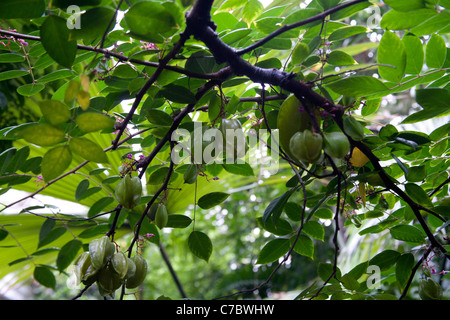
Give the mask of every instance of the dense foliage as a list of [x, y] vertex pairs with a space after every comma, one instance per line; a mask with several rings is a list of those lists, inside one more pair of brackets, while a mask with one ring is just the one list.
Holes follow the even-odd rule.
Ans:
[[[31, 280], [44, 297], [95, 298], [135, 299], [180, 298], [209, 299], [277, 298], [286, 299], [447, 299], [449, 285], [448, 222], [450, 217], [449, 168], [450, 56], [449, 52], [450, 0], [343, 1], [339, 0], [286, 1], [232, 0], [163, 1], [155, 0], [1, 0], [0, 5], [0, 274], [2, 287], [18, 286]], [[431, 130], [420, 126], [431, 123]]]

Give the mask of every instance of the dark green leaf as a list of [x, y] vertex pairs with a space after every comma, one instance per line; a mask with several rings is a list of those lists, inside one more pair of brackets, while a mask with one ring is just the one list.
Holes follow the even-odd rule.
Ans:
[[413, 254], [409, 253], [406, 253], [401, 255], [397, 261], [396, 268], [396, 277], [402, 287], [404, 287], [406, 284], [411, 274], [415, 261]]
[[160, 94], [167, 99], [173, 102], [177, 103], [188, 104], [195, 103], [196, 101], [195, 95], [187, 88], [186, 87], [172, 84], [166, 86], [159, 91], [159, 95]]
[[42, 285], [46, 287], [54, 289], [56, 285], [56, 279], [54, 275], [49, 269], [49, 268], [41, 266], [36, 266], [38, 267], [35, 267], [33, 275], [35, 280]]
[[391, 228], [390, 231], [391, 236], [395, 239], [410, 242], [420, 243], [424, 243], [425, 239], [425, 234], [419, 229], [418, 228], [411, 225], [398, 225]]
[[188, 238], [188, 246], [191, 251], [195, 256], [208, 262], [212, 252], [213, 246], [211, 241], [207, 234], [200, 231], [192, 231]]
[[227, 164], [229, 163], [226, 163], [222, 164], [223, 168], [228, 172], [238, 175], [247, 176], [254, 176], [254, 173], [252, 167], [247, 163], [241, 163], [243, 164], [237, 163], [233, 163]]
[[38, 247], [39, 248], [49, 244], [60, 237], [65, 233], [67, 229], [64, 227], [58, 227], [53, 229], [46, 235], [46, 236], [39, 240]]
[[0, 19], [13, 19], [22, 18], [27, 19], [38, 18], [44, 13], [46, 5], [44, 0], [2, 0], [0, 3]]
[[45, 87], [45, 85], [40, 83], [33, 83], [31, 84], [26, 84], [21, 86], [17, 88], [17, 92], [21, 95], [27, 97], [32, 96], [38, 93], [44, 89]]
[[51, 15], [47, 17], [42, 25], [40, 34], [41, 38], [41, 42], [45, 49], [52, 58], [53, 59], [64, 67], [71, 68], [76, 56], [77, 48], [77, 42], [69, 39], [69, 30], [67, 27], [66, 20], [55, 15]]
[[88, 212], [88, 217], [92, 217], [98, 214], [104, 209], [116, 200], [113, 197], [107, 196], [96, 201], [91, 207]]
[[82, 249], [82, 242], [79, 240], [75, 239], [66, 243], [61, 249], [57, 257], [56, 263], [58, 270], [62, 271], [66, 269], [72, 262], [77, 256], [79, 251]]
[[411, 198], [413, 200], [417, 203], [423, 206], [428, 207], [432, 207], [433, 205], [430, 199], [427, 194], [422, 188], [422, 187], [416, 184], [412, 183], [407, 183], [405, 186], [405, 190], [406, 192]]
[[168, 217], [168, 221], [166, 225], [166, 227], [171, 228], [185, 228], [189, 226], [192, 222], [192, 219], [187, 216], [180, 214], [169, 214]]
[[81, 29], [73, 28], [70, 33], [71, 37], [75, 39], [82, 39], [86, 43], [90, 43], [101, 38], [105, 32], [110, 31], [114, 28], [115, 24], [115, 20], [113, 20], [115, 12], [115, 10], [109, 7], [96, 7], [91, 9], [90, 9], [83, 13], [80, 18], [80, 22]]
[[375, 256], [369, 261], [369, 265], [375, 265], [379, 266], [382, 271], [387, 269], [396, 263], [398, 258], [399, 258], [400, 254], [399, 252], [392, 250], [386, 250], [381, 252]]
[[263, 221], [264, 223], [270, 218], [268, 217], [272, 217], [272, 221], [275, 223], [281, 214], [283, 210], [285, 205], [294, 191], [295, 190], [294, 188], [289, 190], [282, 195], [272, 200], [265, 210], [264, 214], [263, 215]]
[[[309, 258], [312, 259], [314, 258], [314, 244], [312, 240], [307, 236], [302, 234], [300, 234], [294, 247], [293, 250], [297, 253], [304, 256]], [[294, 236], [290, 238], [290, 244], [292, 245], [294, 241], [296, 236]]]
[[198, 204], [200, 208], [205, 209], [209, 209], [224, 202], [229, 196], [230, 194], [222, 192], [214, 192], [203, 195], [198, 201]]
[[268, 264], [276, 261], [280, 258], [287, 253], [290, 247], [290, 243], [289, 239], [280, 238], [274, 239], [266, 243], [259, 253], [256, 264]]
[[75, 192], [75, 200], [78, 201], [79, 201], [88, 188], [90, 183], [89, 184], [89, 179], [83, 179], [78, 185]]

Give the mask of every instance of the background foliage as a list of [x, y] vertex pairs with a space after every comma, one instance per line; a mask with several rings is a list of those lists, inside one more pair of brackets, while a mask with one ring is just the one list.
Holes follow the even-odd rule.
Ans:
[[[291, 81], [312, 87], [304, 96], [320, 113], [319, 126], [325, 133], [342, 129], [339, 121], [350, 116], [365, 126], [363, 141], [352, 140], [352, 152], [343, 160], [323, 158], [318, 164], [304, 166], [281, 157], [276, 172], [258, 163], [200, 166], [196, 183], [188, 184], [183, 181], [184, 165], [172, 166], [167, 133], [178, 127], [192, 130], [194, 122], [216, 127], [222, 116], [239, 119], [248, 135], [264, 128], [279, 130], [278, 113], [283, 102], [291, 93], [281, 81], [268, 84], [216, 52], [227, 47], [209, 43], [206, 33], [199, 35], [196, 15], [209, 1], [199, 1], [196, 8], [191, 1], [27, 0], [25, 5], [8, 0], [0, 2], [0, 146], [0, 261], [1, 293], [33, 283], [32, 298], [73, 298], [81, 291], [68, 283], [71, 263], [92, 239], [111, 233], [121, 250], [138, 251], [148, 260], [149, 272], [140, 291], [120, 297], [126, 299], [188, 298], [373, 299], [419, 299], [419, 279], [431, 278], [440, 283], [448, 299], [448, 221], [450, 214], [448, 192], [449, 172], [449, 81], [450, 59], [448, 40], [450, 2], [446, 0], [394, 1], [356, 1], [320, 0], [297, 2], [278, 0], [263, 4], [257, 0], [213, 1], [211, 16], [218, 38], [252, 66], [285, 71]], [[113, 192], [125, 168], [133, 168], [146, 184], [140, 205], [131, 210], [118, 206]], [[148, 203], [165, 202], [172, 220], [162, 231], [144, 218]], [[66, 20], [75, 19], [68, 7], [71, 3], [81, 7], [80, 29], [67, 29]], [[369, 266], [378, 266], [381, 273], [377, 286], [368, 288]], [[101, 298], [91, 287], [78, 299]], [[363, 143], [369, 153], [357, 155]], [[195, 231], [206, 237], [192, 241]], [[327, 104], [316, 104], [320, 96]]]

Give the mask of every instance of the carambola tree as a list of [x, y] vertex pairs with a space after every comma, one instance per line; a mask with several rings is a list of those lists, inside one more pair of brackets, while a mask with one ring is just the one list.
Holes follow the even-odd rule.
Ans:
[[[0, 206], [0, 273], [6, 284], [23, 282], [31, 277], [42, 286], [55, 289], [58, 274], [70, 278], [77, 291], [73, 298], [80, 298], [92, 288], [102, 297], [123, 299], [140, 290], [144, 299], [150, 288], [147, 282], [158, 281], [153, 260], [145, 256], [146, 249], [157, 247], [182, 298], [238, 298], [265, 288], [297, 256], [306, 257], [316, 271], [307, 282], [296, 285], [298, 299], [448, 299], [448, 259], [449, 179], [448, 114], [450, 110], [448, 35], [450, 23], [450, 0], [352, 0], [274, 1], [263, 3], [258, 0], [193, 1], [123, 0], [1, 0], [0, 7], [0, 105], [1, 119]], [[182, 237], [191, 258], [211, 263], [211, 257], [229, 249], [235, 242], [215, 243], [216, 235], [229, 232], [211, 221], [216, 208], [232, 204], [241, 190], [264, 187], [264, 207], [242, 217], [238, 223], [264, 231], [254, 245], [257, 255], [246, 264], [273, 267], [263, 282], [205, 297], [188, 295], [166, 250], [173, 240]], [[349, 230], [366, 241], [365, 246], [353, 247], [351, 263], [342, 258]], [[375, 252], [367, 249], [375, 239], [385, 239]], [[399, 122], [380, 115], [386, 110], [402, 118]], [[333, 253], [324, 258], [316, 253], [325, 246]], [[435, 127], [423, 131], [419, 125], [432, 122]], [[85, 205], [85, 211], [71, 207], [70, 202]], [[56, 199], [71, 201], [59, 208]], [[15, 200], [16, 191], [28, 192]], [[224, 265], [221, 273], [234, 273]], [[226, 216], [222, 223], [232, 225]]]

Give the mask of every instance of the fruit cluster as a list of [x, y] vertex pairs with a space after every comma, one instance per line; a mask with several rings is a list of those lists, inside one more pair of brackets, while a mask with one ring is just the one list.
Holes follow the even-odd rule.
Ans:
[[115, 194], [118, 201], [122, 206], [126, 208], [131, 209], [137, 206], [140, 202], [142, 194], [142, 184], [138, 176], [132, 177], [127, 174], [117, 185], [115, 190]]
[[[364, 139], [364, 127], [355, 119], [349, 116], [344, 119], [343, 128], [345, 133], [337, 131], [318, 133], [313, 128], [313, 120], [309, 114], [304, 111], [300, 101], [294, 95], [290, 95], [282, 104], [278, 113], [277, 124], [281, 145], [289, 156], [295, 160], [305, 163], [316, 163], [320, 158], [323, 151], [332, 158], [342, 159], [346, 156], [350, 149], [350, 143], [347, 136], [354, 140], [358, 141]], [[316, 115], [316, 121], [320, 120], [320, 116]]]
[[100, 294], [103, 296], [111, 295], [124, 284], [127, 289], [132, 289], [141, 285], [147, 273], [147, 261], [137, 254], [131, 258], [127, 257], [124, 252], [116, 252], [116, 246], [106, 235], [100, 238], [92, 240], [89, 244], [89, 251], [82, 252], [74, 261], [74, 271], [78, 284], [90, 285], [96, 283]]

